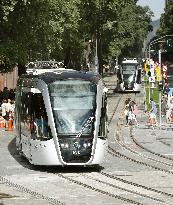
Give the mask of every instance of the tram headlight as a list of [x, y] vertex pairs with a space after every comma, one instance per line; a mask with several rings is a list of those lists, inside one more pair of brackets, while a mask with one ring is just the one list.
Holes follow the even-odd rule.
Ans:
[[65, 151], [66, 150], [73, 150], [73, 149], [82, 151], [83, 149], [83, 151], [91, 148], [92, 147], [92, 143], [91, 139], [84, 139], [76, 138], [70, 139], [71, 138], [67, 139], [64, 139], [59, 141], [60, 148]]
[[66, 150], [67, 149], [69, 148], [69, 144], [66, 143], [65, 146]]
[[87, 141], [83, 142], [82, 146], [83, 144], [83, 148], [85, 148], [85, 149], [90, 147], [91, 145], [91, 143]]
[[64, 149], [68, 149], [69, 148], [69, 144], [67, 143], [60, 143], [61, 148]]

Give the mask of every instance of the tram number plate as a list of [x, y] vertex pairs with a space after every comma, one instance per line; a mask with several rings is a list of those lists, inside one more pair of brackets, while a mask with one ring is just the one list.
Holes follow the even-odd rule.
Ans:
[[73, 150], [72, 154], [73, 152], [73, 155], [80, 155], [81, 154], [80, 151], [76, 150]]

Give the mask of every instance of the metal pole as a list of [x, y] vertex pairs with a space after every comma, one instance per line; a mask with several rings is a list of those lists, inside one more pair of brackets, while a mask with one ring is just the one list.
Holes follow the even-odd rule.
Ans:
[[95, 61], [95, 67], [97, 74], [98, 72], [98, 46], [97, 37], [96, 39], [96, 48]]
[[[151, 48], [149, 43], [149, 72], [150, 70], [150, 61], [151, 55], [150, 54], [150, 50]], [[148, 85], [149, 85], [149, 95], [148, 102], [150, 105], [150, 81]]]
[[7, 73], [5, 73], [5, 76], [4, 87], [7, 87]]
[[150, 54], [151, 48], [150, 43], [149, 45], [149, 64], [150, 62], [150, 58], [151, 58]]
[[159, 63], [161, 67], [161, 50], [159, 50]]
[[160, 130], [161, 128], [161, 122], [162, 124], [161, 120], [162, 122], [161, 117], [161, 92], [159, 92], [159, 120]]
[[150, 81], [149, 84], [149, 97], [148, 102], [150, 105]]

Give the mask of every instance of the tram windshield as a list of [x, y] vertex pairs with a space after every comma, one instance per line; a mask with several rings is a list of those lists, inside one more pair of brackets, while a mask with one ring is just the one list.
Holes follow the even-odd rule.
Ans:
[[135, 78], [135, 74], [137, 67], [137, 65], [128, 64], [126, 65], [122, 65], [122, 69], [123, 77], [124, 81], [131, 82], [133, 82]]
[[65, 80], [63, 81], [57, 81], [49, 85], [49, 89], [50, 93], [52, 107], [54, 115], [56, 127], [59, 134], [76, 134], [76, 135], [80, 133], [85, 134], [90, 134], [92, 129], [93, 119], [95, 111], [96, 97], [96, 84], [87, 81], [77, 80]]

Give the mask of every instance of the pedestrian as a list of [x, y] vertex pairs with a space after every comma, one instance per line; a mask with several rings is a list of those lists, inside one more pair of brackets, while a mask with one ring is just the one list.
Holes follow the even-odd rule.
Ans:
[[173, 120], [173, 109], [171, 109], [170, 114], [170, 121], [172, 124]]
[[128, 105], [126, 105], [124, 110], [124, 114], [126, 122], [126, 125], [124, 126], [128, 126], [129, 125], [128, 122], [129, 113], [129, 109]]
[[128, 125], [135, 125], [133, 124], [137, 125], [138, 125], [138, 124], [135, 114], [133, 112], [132, 108], [129, 108], [128, 122]]
[[134, 102], [133, 109], [133, 114], [135, 115], [134, 119], [135, 117], [134, 121], [136, 122], [136, 125], [139, 125], [137, 120], [137, 116], [139, 113], [138, 105], [135, 103]]
[[133, 112], [134, 108], [135, 103], [136, 104], [132, 99], [129, 103], [129, 106], [132, 110]]
[[163, 93], [167, 95], [167, 97], [170, 90], [168, 83], [165, 82], [164, 88], [163, 89]]
[[15, 105], [15, 101], [13, 100], [11, 100], [10, 104], [11, 102], [11, 108], [10, 108], [12, 115], [12, 117], [14, 117]]
[[173, 108], [173, 99], [170, 99], [169, 104], [168, 106], [170, 107], [168, 108], [172, 110]]
[[166, 111], [166, 123], [170, 123], [171, 121], [171, 111], [172, 110], [168, 109]]
[[155, 103], [152, 98], [150, 101], [150, 106], [151, 110], [150, 108], [149, 121], [151, 126], [153, 127], [153, 125], [157, 125], [157, 118], [156, 120], [157, 108]]
[[3, 101], [3, 93], [1, 89], [0, 92], [0, 107]]
[[9, 98], [6, 105], [6, 109], [7, 113], [11, 112], [12, 111], [12, 107], [11, 100]]
[[163, 95], [161, 101], [161, 113], [162, 117], [166, 115], [167, 102], [167, 98]]
[[6, 106], [7, 108], [7, 101], [8, 100], [4, 99], [1, 105], [2, 117], [4, 118], [5, 122], [5, 128], [7, 125], [7, 119], [8, 121], [7, 111]]
[[132, 99], [128, 98], [125, 100], [125, 106], [129, 106], [129, 104], [131, 100]]
[[9, 94], [9, 98], [12, 102], [12, 99], [14, 102], [15, 98], [15, 93], [13, 89], [10, 89]]
[[9, 99], [9, 91], [7, 87], [4, 87], [2, 95], [3, 101], [4, 99], [7, 100]]
[[137, 116], [139, 112], [138, 107], [139, 106], [135, 103], [134, 102], [133, 108], [133, 112], [135, 115], [136, 116]]
[[147, 104], [145, 100], [144, 103], [144, 112], [147, 113]]
[[155, 103], [153, 99], [151, 97], [150, 102], [150, 112], [152, 112], [156, 114], [157, 112], [157, 108]]

